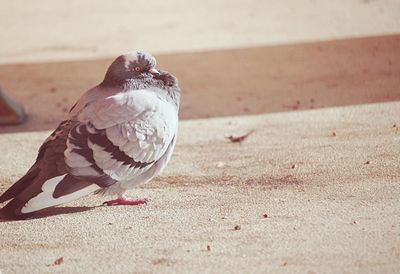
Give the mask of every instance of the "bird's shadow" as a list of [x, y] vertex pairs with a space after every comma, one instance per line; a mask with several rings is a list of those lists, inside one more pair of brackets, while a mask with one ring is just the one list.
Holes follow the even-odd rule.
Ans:
[[0, 222], [6, 222], [25, 221], [35, 219], [39, 219], [46, 218], [52, 216], [67, 214], [71, 214], [83, 212], [91, 210], [101, 206], [81, 207], [70, 207], [66, 206], [68, 207], [60, 207], [48, 208], [41, 211], [26, 216], [26, 218], [20, 219], [8, 219], [1, 215], [0, 216]]

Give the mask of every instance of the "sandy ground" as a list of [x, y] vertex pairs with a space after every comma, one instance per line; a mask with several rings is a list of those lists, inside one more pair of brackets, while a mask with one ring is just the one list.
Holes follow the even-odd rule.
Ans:
[[[156, 181], [130, 192], [131, 196], [151, 198], [148, 205], [135, 207], [100, 207], [104, 197], [89, 197], [60, 208], [50, 210], [41, 218], [33, 220], [1, 223], [0, 266], [4, 273], [45, 273], [68, 272], [186, 273], [190, 272], [213, 273], [229, 272], [246, 273], [294, 272], [303, 273], [394, 273], [398, 270], [400, 253], [399, 154], [400, 128], [392, 126], [399, 121], [400, 103], [390, 103], [262, 115], [185, 121], [181, 123], [179, 141], [171, 163], [164, 175]], [[49, 132], [35, 133], [0, 134], [0, 143], [8, 145], [2, 147], [1, 186], [2, 191], [27, 168], [35, 156], [35, 149]], [[229, 143], [223, 135], [245, 133], [253, 129], [257, 129], [242, 145]], [[63, 256], [63, 265], [54, 265], [54, 261]], [[235, 225], [240, 225], [241, 230], [234, 230]]]
[[[377, 101], [399, 100], [398, 36], [390, 36], [312, 44], [178, 55], [159, 55], [160, 65], [182, 74], [181, 81], [184, 90], [179, 140], [171, 163], [162, 177], [149, 184], [130, 192], [130, 196], [151, 198], [148, 205], [136, 207], [101, 207], [104, 197], [88, 197], [62, 207], [50, 210], [33, 220], [1, 223], [0, 269], [5, 273], [104, 272], [152, 273], [225, 272], [246, 273], [287, 272], [310, 273], [395, 273], [400, 266], [400, 193], [399, 180], [400, 102], [362, 104]], [[4, 190], [24, 173], [33, 161], [38, 147], [82, 90], [100, 80], [109, 60], [0, 66], [1, 81], [16, 99], [24, 103], [30, 116], [29, 123], [19, 127], [2, 127], [1, 141], [0, 190]], [[269, 65], [234, 75], [231, 81], [226, 81], [224, 73], [209, 78], [202, 68], [204, 59], [217, 65], [234, 63], [236, 57], [244, 55], [247, 62], [242, 63], [245, 67], [258, 60], [255, 56], [276, 56], [275, 70]], [[246, 85], [236, 75], [250, 76], [253, 72], [261, 75], [257, 78], [268, 83], [264, 86], [249, 82], [251, 95], [241, 94], [238, 85]], [[253, 129], [257, 130], [242, 144], [232, 144], [224, 136], [245, 134]], [[207, 81], [208, 85], [183, 69], [188, 59]], [[344, 60], [349, 57], [346, 47], [355, 57], [351, 61], [354, 69], [343, 69]], [[324, 66], [325, 58], [335, 53], [336, 65]], [[304, 58], [312, 60], [313, 64], [321, 64], [319, 68], [309, 68]], [[278, 79], [261, 77], [269, 73], [279, 75]], [[62, 256], [65, 261], [60, 265], [54, 265], [54, 261]], [[290, 78], [297, 85], [301, 92], [290, 86]], [[319, 54], [318, 47], [328, 51], [329, 55]], [[377, 59], [369, 50], [382, 54]], [[83, 76], [83, 70], [92, 72]], [[340, 71], [343, 81], [337, 78]], [[241, 230], [233, 230], [239, 224]]]
[[[397, 273], [400, 266], [400, 119], [400, 4], [397, 0], [325, 1], [249, 1], [244, 5], [229, 1], [173, 1], [173, 5], [156, 1], [145, 7], [143, 2], [121, 1], [111, 4], [92, 5], [87, 1], [69, 1], [69, 5], [48, 0], [42, 1], [41, 9], [18, 0], [2, 3], [0, 22], [0, 84], [10, 97], [24, 104], [30, 119], [22, 126], [0, 128], [0, 192], [4, 191], [27, 170], [35, 159], [38, 147], [83, 92], [100, 81], [114, 56], [135, 46], [155, 52], [160, 66], [179, 76], [182, 89], [181, 119], [178, 143], [171, 162], [163, 176], [129, 193], [133, 197], [150, 198], [148, 205], [133, 207], [102, 207], [105, 197], [93, 196], [44, 212], [32, 220], [0, 223], [0, 273], [310, 273]], [[242, 144], [231, 144], [225, 136], [245, 134], [255, 130]], [[54, 263], [63, 257], [60, 265]]]

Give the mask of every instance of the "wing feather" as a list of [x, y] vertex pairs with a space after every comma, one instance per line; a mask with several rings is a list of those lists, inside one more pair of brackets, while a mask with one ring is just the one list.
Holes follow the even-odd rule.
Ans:
[[[162, 100], [152, 93], [147, 90], [134, 90], [136, 91], [122, 93], [94, 102], [78, 113], [77, 120], [89, 128], [81, 131], [87, 134], [87, 143], [92, 152], [93, 158], [96, 165], [105, 173], [115, 180], [124, 180], [131, 177], [132, 173], [139, 174], [143, 172], [145, 167], [153, 165], [164, 154], [175, 135], [177, 128], [177, 110], [173, 108], [170, 104]], [[66, 157], [73, 157], [69, 153]], [[79, 171], [79, 167], [74, 166]]]

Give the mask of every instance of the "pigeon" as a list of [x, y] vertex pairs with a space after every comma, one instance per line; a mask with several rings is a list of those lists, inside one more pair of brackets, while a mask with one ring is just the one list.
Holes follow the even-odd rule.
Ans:
[[168, 72], [156, 69], [156, 59], [149, 53], [142, 51], [133, 51], [122, 55], [115, 59], [108, 69], [102, 82], [85, 93], [71, 109], [66, 120], [62, 121], [52, 134], [46, 139], [39, 149], [36, 161], [26, 174], [0, 196], [0, 203], [9, 201], [1, 210], [4, 219], [24, 219], [30, 217], [35, 212], [69, 202], [90, 194], [100, 194], [115, 195], [116, 199], [105, 202], [105, 205], [137, 205], [146, 203], [147, 199], [133, 199], [125, 196], [126, 191], [149, 181], [164, 170], [171, 157], [177, 138], [180, 91], [177, 78]]

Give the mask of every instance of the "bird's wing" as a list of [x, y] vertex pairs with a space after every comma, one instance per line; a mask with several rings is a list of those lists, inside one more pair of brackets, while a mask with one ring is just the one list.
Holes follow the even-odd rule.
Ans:
[[36, 162], [25, 175], [7, 190], [4, 194], [0, 196], [0, 203], [12, 199], [2, 210], [2, 214], [6, 217], [11, 218], [24, 218], [32, 212], [45, 208], [71, 201], [99, 189], [99, 187], [88, 182], [82, 182], [78, 179], [68, 174], [66, 165], [64, 159], [64, 152], [66, 149], [66, 141], [70, 130], [78, 122], [69, 120], [61, 123], [57, 129], [52, 134], [43, 144], [40, 148]]
[[[119, 181], [128, 181], [148, 170], [163, 156], [171, 143], [176, 133], [178, 120], [177, 111], [170, 103], [157, 97], [157, 95], [146, 90], [134, 90], [136, 91], [122, 93], [94, 102], [86, 107], [76, 116], [81, 125], [71, 132], [67, 145], [65, 156], [67, 164], [70, 168], [70, 173], [79, 177], [83, 173], [85, 177], [86, 165], [93, 163], [104, 173], [114, 180]], [[76, 159], [82, 157], [90, 161], [77, 165]], [[82, 149], [82, 144], [88, 144], [88, 149]]]

